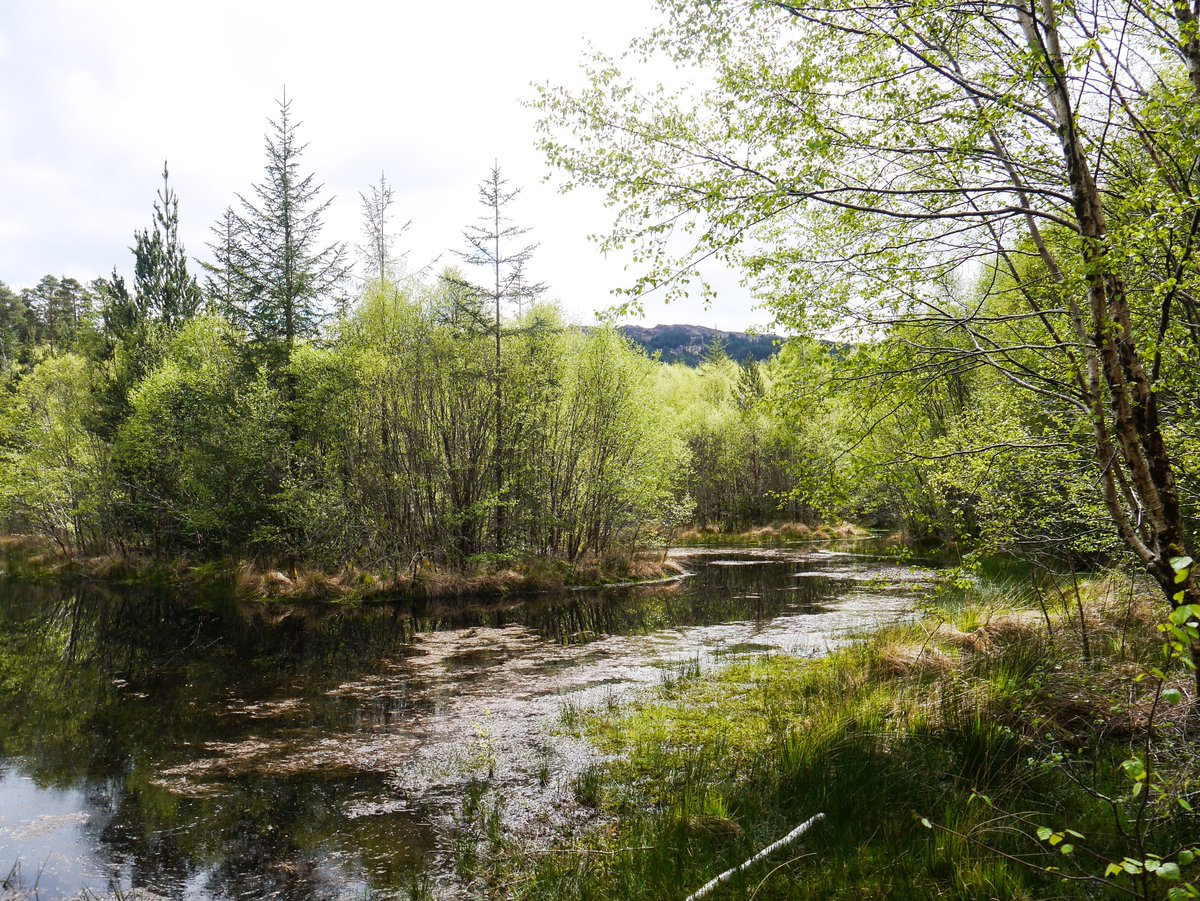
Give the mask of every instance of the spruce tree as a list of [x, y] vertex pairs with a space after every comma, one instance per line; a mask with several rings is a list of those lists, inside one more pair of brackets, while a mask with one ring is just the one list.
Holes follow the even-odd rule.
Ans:
[[325, 314], [323, 305], [347, 277], [346, 250], [343, 244], [320, 245], [322, 218], [332, 199], [321, 200], [322, 186], [316, 183], [312, 174], [301, 174], [299, 160], [306, 146], [298, 142], [286, 91], [276, 120], [270, 120], [270, 131], [265, 135], [266, 165], [263, 181], [255, 186], [252, 197], [238, 196], [240, 209], [228, 225], [218, 225], [217, 232], [225, 231], [232, 241], [222, 265], [241, 319], [259, 345], [268, 364], [277, 369], [286, 365], [297, 340], [314, 335]]
[[390, 281], [394, 281], [403, 274], [403, 254], [397, 257], [393, 249], [395, 237], [404, 233], [412, 224], [411, 219], [393, 233], [389, 227], [392, 216], [391, 209], [394, 198], [394, 187], [387, 182], [385, 173], [381, 173], [379, 183], [370, 185], [370, 194], [360, 193], [362, 203], [364, 243], [358, 246], [364, 265], [366, 283], [377, 280], [380, 284]]
[[474, 296], [487, 299], [493, 317], [490, 326], [494, 343], [494, 424], [495, 436], [493, 454], [494, 483], [496, 492], [495, 538], [497, 551], [505, 550], [505, 461], [506, 455], [502, 349], [504, 306], [514, 307], [517, 318], [545, 289], [545, 284], [526, 281], [525, 268], [537, 247], [536, 243], [513, 248], [512, 243], [530, 230], [513, 224], [507, 215], [507, 209], [521, 189], [507, 190], [507, 182], [496, 162], [485, 180], [479, 186], [479, 199], [485, 210], [477, 225], [468, 226], [463, 233], [470, 250], [457, 252], [466, 263], [484, 269], [490, 277], [490, 284], [469, 287]]
[[238, 320], [240, 280], [237, 275], [236, 262], [239, 243], [239, 220], [232, 207], [227, 207], [222, 216], [211, 228], [215, 240], [207, 245], [213, 254], [214, 262], [201, 262], [202, 268], [206, 271], [205, 292], [209, 301], [222, 315], [231, 320]]

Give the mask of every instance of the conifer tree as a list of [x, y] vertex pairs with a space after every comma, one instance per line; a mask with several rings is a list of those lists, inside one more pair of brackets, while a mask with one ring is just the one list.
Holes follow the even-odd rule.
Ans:
[[240, 316], [272, 366], [279, 369], [289, 361], [296, 341], [314, 334], [325, 315], [323, 305], [347, 277], [346, 250], [343, 244], [320, 245], [322, 218], [332, 199], [321, 199], [322, 185], [315, 183], [313, 174], [302, 174], [299, 160], [307, 145], [299, 143], [285, 91], [276, 120], [271, 120], [265, 143], [267, 160], [263, 181], [255, 185], [252, 197], [238, 196], [241, 208], [228, 226], [232, 241], [224, 265]]
[[506, 209], [521, 190], [506, 190], [507, 182], [496, 162], [485, 180], [479, 186], [479, 199], [485, 210], [478, 223], [464, 229], [464, 238], [471, 249], [457, 253], [466, 263], [485, 269], [491, 277], [491, 285], [471, 287], [472, 293], [489, 301], [493, 316], [490, 326], [494, 341], [494, 423], [495, 433], [493, 463], [496, 496], [496, 548], [502, 551], [505, 546], [505, 430], [502, 360], [503, 319], [505, 306], [514, 307], [517, 316], [545, 290], [545, 284], [526, 281], [525, 267], [538, 245], [532, 244], [511, 248], [512, 243], [530, 230], [513, 224], [506, 214]]
[[226, 208], [222, 216], [210, 229], [214, 236], [213, 242], [207, 244], [213, 255], [214, 262], [201, 262], [202, 268], [206, 271], [205, 292], [211, 304], [223, 315], [231, 320], [238, 319], [239, 281], [237, 277], [235, 263], [237, 254], [239, 230], [239, 219], [231, 206]]
[[194, 277], [188, 273], [186, 254], [178, 238], [178, 198], [169, 183], [168, 167], [165, 160], [162, 175], [163, 182], [155, 200], [152, 227], [135, 233], [135, 243], [132, 249], [135, 257], [135, 298], [140, 315], [149, 320], [160, 322], [169, 329], [175, 329], [196, 314], [203, 302], [203, 294]]
[[392, 217], [391, 209], [394, 199], [394, 187], [387, 182], [385, 173], [381, 173], [378, 183], [370, 185], [369, 193], [359, 193], [362, 201], [364, 243], [358, 248], [365, 264], [366, 282], [376, 280], [380, 283], [397, 279], [404, 255], [397, 257], [393, 248], [395, 238], [407, 231], [412, 224], [410, 219], [394, 233], [388, 228]]
[[13, 362], [31, 349], [33, 330], [32, 316], [19, 294], [0, 280], [0, 371], [4, 370]]
[[58, 278], [52, 275], [45, 275], [34, 288], [26, 288], [21, 293], [21, 302], [31, 315], [37, 342], [44, 342], [56, 351], [69, 348], [76, 337], [81, 325], [90, 317], [93, 298], [76, 279], [68, 277]]

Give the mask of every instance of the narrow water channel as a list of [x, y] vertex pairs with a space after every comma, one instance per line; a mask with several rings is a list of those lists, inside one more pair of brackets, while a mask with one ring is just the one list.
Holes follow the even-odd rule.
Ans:
[[497, 605], [296, 607], [227, 602], [201, 607], [159, 595], [98, 589], [31, 587], [0, 579], [0, 878], [15, 896], [46, 899], [127, 892], [170, 898], [329, 898], [394, 892], [423, 872], [449, 879], [455, 821], [469, 792], [484, 782], [503, 797], [514, 828], [547, 832], [583, 814], [572, 802], [570, 779], [592, 760], [591, 748], [562, 728], [563, 711], [606, 704], [686, 669], [710, 667], [743, 654], [781, 651], [816, 656], [862, 631], [907, 615], [928, 571], [880, 560], [869, 542], [841, 542], [831, 546], [686, 552], [689, 577], [667, 585], [557, 594]]

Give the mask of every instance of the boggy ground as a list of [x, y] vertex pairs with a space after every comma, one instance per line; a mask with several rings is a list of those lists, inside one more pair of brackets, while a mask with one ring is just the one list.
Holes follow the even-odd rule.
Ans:
[[167, 561], [115, 554], [84, 556], [65, 553], [45, 540], [28, 536], [0, 536], [0, 573], [33, 580], [78, 578], [122, 584], [155, 584], [185, 593], [218, 591], [243, 599], [299, 601], [343, 601], [474, 598], [560, 590], [565, 588], [647, 583], [674, 578], [683, 572], [681, 565], [658, 552], [621, 552], [573, 561], [545, 558], [490, 558], [470, 561], [461, 568], [446, 567], [418, 557], [404, 567], [385, 572], [349, 565], [331, 571], [302, 564], [283, 565], [245, 560], [226, 560], [198, 563], [183, 557]]
[[[777, 655], [682, 676], [618, 709], [565, 710], [562, 726], [593, 741], [606, 756], [574, 779], [575, 798], [596, 811], [591, 826], [565, 831], [551, 842], [525, 840], [505, 828], [503, 798], [468, 810], [459, 867], [481, 897], [524, 899], [671, 899], [679, 901], [720, 872], [739, 864], [819, 811], [827, 817], [797, 843], [717, 889], [710, 898], [942, 898], [1198, 898], [1200, 818], [1200, 723], [1192, 708], [1192, 677], [1178, 661], [1165, 661], [1160, 625], [1168, 612], [1159, 595], [1115, 576], [1074, 589], [1066, 585], [1036, 594], [1023, 587], [945, 588], [934, 594], [918, 622], [890, 627], [815, 662]], [[1165, 670], [1163, 680], [1142, 675], [1157, 667]]]

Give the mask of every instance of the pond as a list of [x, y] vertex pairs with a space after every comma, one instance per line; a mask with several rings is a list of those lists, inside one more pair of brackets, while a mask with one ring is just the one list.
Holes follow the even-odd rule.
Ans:
[[14, 895], [42, 898], [125, 893], [172, 898], [326, 898], [402, 892], [419, 873], [452, 894], [456, 819], [481, 784], [505, 799], [508, 825], [537, 836], [589, 815], [572, 801], [571, 779], [594, 758], [589, 746], [562, 726], [565, 711], [604, 705], [678, 674], [757, 652], [820, 655], [859, 632], [907, 615], [929, 572], [872, 556], [869, 541], [779, 549], [729, 549], [677, 552], [691, 574], [669, 585], [557, 593], [501, 603], [292, 607], [229, 601], [202, 605], [158, 594], [84, 586], [47, 588], [0, 580], [0, 878]]

